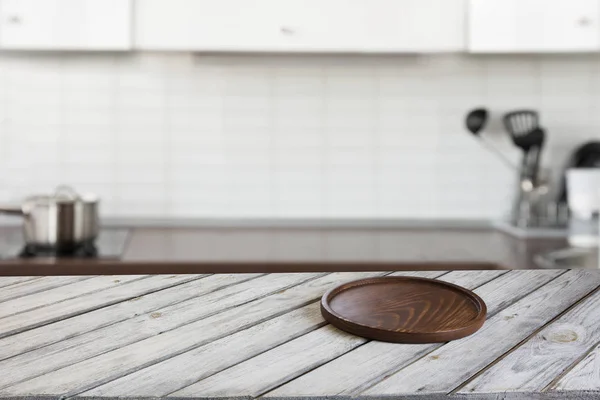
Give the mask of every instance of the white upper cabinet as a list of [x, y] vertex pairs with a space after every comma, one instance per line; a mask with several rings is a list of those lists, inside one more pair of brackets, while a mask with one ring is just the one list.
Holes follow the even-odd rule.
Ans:
[[131, 23], [132, 19], [132, 0], [0, 0], [0, 49], [31, 50], [129, 50], [132, 45]]
[[600, 0], [470, 0], [469, 9], [469, 22], [468, 47], [470, 52], [492, 53], [507, 52], [580, 52], [600, 50], [600, 27], [599, 23], [600, 13]]
[[242, 51], [339, 52], [439, 52], [464, 51], [466, 44], [464, 29], [466, 10], [465, 0], [168, 0], [137, 0], [135, 4], [136, 18], [134, 41], [135, 48], [153, 50], [229, 51]]

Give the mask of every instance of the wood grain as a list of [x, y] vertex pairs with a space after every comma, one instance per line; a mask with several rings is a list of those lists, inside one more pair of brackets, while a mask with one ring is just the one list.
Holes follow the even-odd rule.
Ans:
[[[132, 395], [164, 396], [204, 378], [234, 365], [300, 335], [299, 330], [309, 331], [325, 324], [320, 314], [318, 301], [307, 306], [256, 326], [239, 332], [207, 345], [164, 361], [126, 376], [82, 394], [84, 396], [107, 396], [128, 393]], [[393, 275], [420, 276], [434, 278], [445, 273], [431, 270], [430, 272], [398, 273]], [[180, 373], [180, 365], [185, 365], [185, 369], [191, 373], [185, 375]], [[304, 316], [304, 324], [299, 323], [298, 316]], [[290, 326], [285, 325], [289, 322]], [[478, 275], [473, 278], [477, 279]]]
[[[235, 393], [243, 393], [253, 396], [257, 396], [337, 357], [367, 342], [368, 340], [340, 332], [336, 335], [336, 330], [328, 326], [287, 343], [210, 377], [203, 381], [172, 394], [177, 397], [216, 397], [229, 396]], [[456, 283], [471, 286], [469, 275], [461, 274], [460, 279]], [[481, 275], [473, 274], [473, 283], [481, 282]], [[441, 277], [442, 280], [454, 273], [450, 273]], [[364, 373], [366, 368], [361, 368]], [[355, 378], [360, 379], [360, 375]]]
[[[0, 339], [0, 381], [5, 378], [8, 385], [0, 389], [0, 398], [14, 399], [23, 396], [42, 399], [64, 397], [117, 399], [132, 398], [143, 400], [171, 397], [216, 398], [210, 396], [228, 396], [241, 399], [262, 396], [271, 398], [296, 400], [399, 398], [410, 400], [584, 400], [600, 398], [600, 332], [597, 314], [600, 271], [545, 271], [457, 271], [443, 274], [438, 278], [473, 289], [488, 303], [490, 317], [483, 329], [472, 336], [446, 344], [402, 345], [365, 340], [336, 330], [319, 316], [318, 300], [327, 289], [352, 280], [389, 274], [385, 272], [327, 274], [315, 276], [255, 276], [154, 276], [52, 303], [0, 319], [16, 323], [19, 316], [26, 325], [15, 325], [18, 332]], [[478, 384], [489, 376], [491, 382], [505, 381], [504, 391], [482, 385], [475, 392], [454, 390]], [[9, 302], [33, 296], [40, 298], [68, 285], [21, 295], [13, 290]], [[431, 276], [443, 272], [408, 272], [413, 276]], [[147, 295], [126, 293], [129, 287]], [[37, 290], [23, 284], [24, 291]]]
[[366, 339], [339, 331], [335, 327], [328, 325], [251, 359], [172, 394], [176, 397], [232, 397], [242, 394], [255, 397], [320, 365], [355, 348], [366, 341]]
[[[104, 276], [87, 279], [58, 287], [45, 291], [43, 296], [39, 296], [35, 293], [26, 296], [3, 302], [0, 311], [0, 321], [4, 318], [15, 314], [42, 307], [51, 304], [78, 297], [85, 294], [93, 293], [117, 286], [121, 286], [133, 281], [141, 279], [147, 279], [149, 276], [141, 275], [118, 277]], [[4, 325], [2, 320], [0, 323], [0, 329]]]
[[[320, 367], [313, 370], [265, 395], [269, 397], [284, 397], [330, 395], [355, 395], [367, 387], [371, 386], [416, 359], [440, 347], [438, 344], [414, 345], [402, 345], [372, 341]], [[474, 290], [487, 302], [489, 309], [488, 314], [493, 315], [506, 306], [506, 297], [516, 301], [538, 287], [564, 272], [558, 271], [545, 271], [534, 280], [528, 289], [524, 289], [524, 283], [531, 274], [524, 271], [513, 271], [506, 274], [493, 274], [491, 270], [481, 274], [471, 274], [455, 271], [439, 278]], [[485, 283], [481, 287], [475, 289], [480, 283]], [[497, 279], [490, 280], [490, 276]]]
[[449, 392], [456, 388], [456, 382], [464, 382], [504, 353], [509, 350], [574, 303], [599, 286], [600, 282], [600, 275], [593, 272], [569, 271], [489, 319], [482, 329], [473, 335], [447, 344], [396, 373], [363, 393], [367, 395], [380, 395], [410, 393], [425, 391], [430, 393], [441, 392]]
[[387, 276], [360, 280], [343, 284], [326, 292], [321, 301], [321, 311], [325, 319], [340, 330], [369, 339], [399, 343], [410, 343], [414, 344], [442, 342], [458, 339], [472, 334], [482, 326], [488, 309], [483, 300], [471, 291], [459, 286], [432, 279], [412, 277], [393, 277]]
[[459, 392], [471, 393], [476, 392], [500, 392], [508, 389], [525, 392], [534, 391], [540, 391], [552, 382], [552, 378], [559, 375], [573, 363], [584, 356], [594, 346], [600, 337], [600, 292], [596, 291], [593, 295], [587, 298], [571, 310], [550, 325], [545, 328], [463, 388]]
[[25, 282], [34, 280], [38, 279], [42, 278], [38, 276], [22, 276], [6, 277], [0, 276], [0, 288], [6, 287], [17, 283]]
[[553, 391], [575, 391], [579, 390], [600, 391], [600, 344], [598, 344], [583, 360], [578, 363], [560, 379], [548, 390]]
[[203, 295], [222, 288], [258, 277], [261, 274], [222, 274], [224, 275], [154, 276], [148, 279], [135, 282], [128, 287], [126, 295], [131, 299], [80, 315], [75, 318], [69, 318], [15, 335], [0, 339], [0, 360], [4, 359], [58, 342], [66, 340], [79, 335], [147, 313]]
[[[166, 283], [161, 278], [149, 277], [145, 279], [134, 280], [122, 285], [120, 277], [112, 277], [112, 286], [104, 290], [91, 292], [77, 297], [46, 305], [37, 308], [0, 319], [0, 338], [5, 337], [57, 321], [65, 319], [134, 298], [154, 290], [158, 287], [167, 287], [197, 279], [202, 275], [171, 276], [165, 278], [170, 282]], [[37, 297], [42, 304], [47, 292], [45, 292]]]
[[0, 303], [12, 299], [45, 291], [51, 289], [91, 278], [90, 276], [76, 276], [74, 277], [46, 277], [17, 283], [4, 287], [0, 291]]
[[269, 275], [214, 291], [209, 289], [209, 293], [192, 299], [149, 312], [123, 322], [112, 324], [106, 327], [46, 346], [0, 362], [0, 370], [8, 371], [0, 375], [0, 388], [42, 375], [47, 372], [53, 371], [110, 351], [114, 350], [159, 334], [165, 335], [169, 331], [227, 309], [306, 281], [319, 274], [278, 274]]
[[[136, 372], [81, 394], [81, 396], [137, 396], [164, 396], [241, 362], [252, 357], [322, 326], [326, 323], [321, 317], [318, 301], [309, 305], [236, 333]], [[190, 373], [181, 374], [182, 369]]]
[[[346, 280], [386, 274], [384, 273], [371, 273], [329, 274], [262, 298], [172, 330], [77, 363], [71, 363], [66, 367], [0, 390], [0, 395], [9, 396], [24, 395], [34, 393], [73, 395], [80, 393], [174, 356], [181, 354], [238, 331], [252, 326], [317, 300], [326, 288]], [[260, 285], [254, 285], [253, 290], [260, 290]], [[276, 273], [267, 277], [275, 277]]]

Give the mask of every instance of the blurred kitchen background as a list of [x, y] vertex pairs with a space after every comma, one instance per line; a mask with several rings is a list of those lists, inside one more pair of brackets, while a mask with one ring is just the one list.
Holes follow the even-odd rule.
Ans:
[[211, 219], [327, 219], [460, 221], [477, 224], [506, 218], [513, 205], [519, 175], [483, 146], [465, 127], [465, 114], [471, 109], [484, 106], [491, 115], [482, 135], [517, 166], [521, 155], [500, 121], [505, 112], [524, 108], [536, 110], [547, 135], [540, 165], [551, 173], [550, 191], [556, 192], [571, 153], [585, 142], [600, 139], [600, 0], [353, 0], [170, 0], [0, 0], [0, 69], [0, 202], [15, 202], [34, 192], [51, 192], [59, 183], [100, 194], [102, 217], [162, 220]]

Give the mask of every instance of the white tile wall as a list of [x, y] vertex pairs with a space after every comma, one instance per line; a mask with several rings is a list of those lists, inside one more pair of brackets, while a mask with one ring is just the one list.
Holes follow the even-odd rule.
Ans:
[[600, 138], [600, 57], [585, 55], [555, 56], [482, 56], [452, 55], [416, 56], [195, 56], [188, 54], [40, 54], [14, 53], [0, 55], [0, 201], [14, 201], [32, 192], [49, 191], [58, 183], [69, 183], [80, 189], [98, 192], [103, 198], [103, 213], [107, 216], [149, 217], [320, 218], [442, 218], [483, 219], [500, 217], [509, 207], [515, 174], [482, 148], [463, 128], [464, 113], [472, 106], [490, 106], [495, 118], [486, 134], [513, 159], [519, 158], [498, 123], [502, 111], [522, 107], [539, 108], [551, 139], [543, 162], [557, 171], [571, 149], [585, 139]]

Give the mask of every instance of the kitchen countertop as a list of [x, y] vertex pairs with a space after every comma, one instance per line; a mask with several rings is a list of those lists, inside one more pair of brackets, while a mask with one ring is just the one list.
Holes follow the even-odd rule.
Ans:
[[[568, 270], [486, 271], [372, 272], [281, 274], [238, 274], [138, 276], [0, 277], [0, 398], [126, 398], [149, 399], [158, 397], [247, 399], [260, 397], [284, 399], [345, 398], [381, 398], [385, 396], [406, 399], [585, 399], [600, 398], [600, 377], [597, 366], [600, 355], [600, 271]], [[339, 331], [324, 321], [319, 312], [319, 299], [326, 290], [350, 280], [390, 274], [437, 278], [472, 289], [487, 303], [488, 317], [482, 329], [466, 338], [443, 344], [404, 345], [371, 341]]]
[[[538, 268], [533, 259], [539, 253], [562, 249], [568, 246], [564, 238], [520, 239], [490, 228], [407, 228], [385, 227], [378, 228], [302, 227], [289, 228], [281, 227], [266, 228], [250, 227], [159, 227], [132, 228], [128, 243], [120, 260], [67, 259], [7, 259], [0, 261], [0, 275], [146, 274], [155, 273], [283, 272], [393, 270], [456, 269], [517, 269]], [[10, 233], [20, 227], [0, 227], [0, 241]]]

